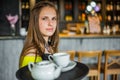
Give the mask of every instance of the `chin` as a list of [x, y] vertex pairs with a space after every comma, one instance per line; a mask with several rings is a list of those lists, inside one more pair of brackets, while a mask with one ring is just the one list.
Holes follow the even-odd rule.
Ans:
[[54, 33], [51, 33], [47, 34], [47, 36], [52, 36], [53, 34]]

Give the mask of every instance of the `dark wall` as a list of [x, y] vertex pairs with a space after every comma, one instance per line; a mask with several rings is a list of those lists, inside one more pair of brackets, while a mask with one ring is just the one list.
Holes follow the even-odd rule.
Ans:
[[[19, 0], [1, 0], [0, 3], [0, 36], [11, 35], [11, 32], [10, 25], [5, 15], [8, 15], [10, 13], [12, 15], [18, 14], [19, 16]], [[18, 25], [19, 21], [19, 19], [16, 24], [16, 35], [20, 34], [19, 33], [19, 23]]]

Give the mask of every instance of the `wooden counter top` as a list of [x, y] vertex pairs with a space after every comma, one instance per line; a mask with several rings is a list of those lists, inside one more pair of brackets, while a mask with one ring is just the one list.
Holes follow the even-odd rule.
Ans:
[[15, 40], [19, 39], [23, 39], [24, 41], [25, 37], [26, 36], [22, 37], [24, 36], [0, 36], [0, 40], [8, 40], [17, 39]]
[[[60, 38], [120, 38], [120, 34], [108, 34], [110, 35], [106, 34], [73, 34], [75, 35], [62, 34], [60, 32], [59, 36], [60, 34]], [[25, 36], [0, 36], [0, 40], [5, 40], [18, 39], [25, 39]]]
[[120, 35], [120, 34], [77, 34], [73, 35], [63, 34], [59, 34], [60, 36], [60, 38], [115, 38], [113, 37], [117, 38], [118, 37], [119, 39]]

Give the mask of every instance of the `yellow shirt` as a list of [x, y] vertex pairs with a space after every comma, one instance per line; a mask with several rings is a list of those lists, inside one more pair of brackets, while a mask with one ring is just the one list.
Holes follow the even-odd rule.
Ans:
[[[23, 59], [21, 63], [20, 68], [25, 66], [29, 64], [27, 63], [34, 62], [35, 62], [35, 56], [24, 56], [24, 59], [22, 56], [22, 60]], [[42, 59], [39, 55], [38, 57], [37, 55], [36, 62], [38, 62], [42, 61]]]

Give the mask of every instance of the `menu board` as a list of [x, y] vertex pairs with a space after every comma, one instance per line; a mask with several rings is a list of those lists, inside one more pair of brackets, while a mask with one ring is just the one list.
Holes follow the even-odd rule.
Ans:
[[100, 33], [101, 32], [100, 21], [98, 16], [88, 16], [88, 20], [89, 24], [90, 33]]

